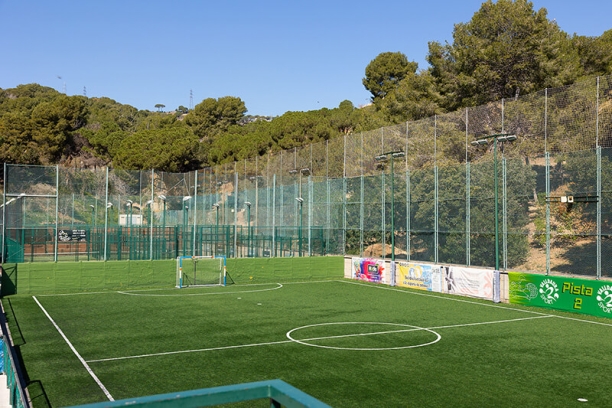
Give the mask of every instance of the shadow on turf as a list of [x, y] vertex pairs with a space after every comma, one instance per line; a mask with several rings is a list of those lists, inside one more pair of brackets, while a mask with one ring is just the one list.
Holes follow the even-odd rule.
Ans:
[[10, 314], [5, 309], [5, 315], [7, 322], [12, 326], [17, 329], [17, 333], [15, 333], [15, 330], [11, 330], [11, 336], [13, 343], [14, 347], [17, 347], [26, 343], [18, 321], [17, 320], [11, 300], [7, 298], [6, 300], [9, 306]]
[[31, 381], [25, 367], [21, 351], [21, 346], [25, 345], [26, 342], [15, 314], [14, 311], [13, 305], [10, 298], [6, 298], [6, 304], [8, 304], [9, 308], [4, 310], [5, 321], [2, 323], [8, 325], [9, 323], [12, 328], [11, 333], [11, 339], [13, 343], [13, 347], [17, 360], [18, 368], [17, 366], [18, 373], [22, 378], [28, 392], [32, 407], [40, 408], [51, 407], [50, 402], [41, 381], [37, 380]]
[[38, 408], [46, 408], [44, 407], [52, 408], [47, 395], [41, 382], [37, 380], [27, 384], [27, 388], [29, 396], [30, 397], [32, 406]]
[[0, 265], [1, 279], [0, 292], [0, 296], [5, 296], [15, 294], [17, 293], [16, 282], [17, 282], [18, 264], [6, 264], [4, 265]]

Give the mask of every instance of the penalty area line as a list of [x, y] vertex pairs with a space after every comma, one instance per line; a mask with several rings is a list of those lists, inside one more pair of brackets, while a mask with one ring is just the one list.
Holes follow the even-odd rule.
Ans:
[[35, 296], [32, 296], [34, 300], [53, 325], [58, 332], [68, 345], [69, 347], [77, 357], [94, 380], [99, 386], [109, 400], [110, 401], [114, 401], [114, 398], [112, 396], [84, 359], [78, 352], [66, 336], [53, 319], [46, 310], [41, 304]]

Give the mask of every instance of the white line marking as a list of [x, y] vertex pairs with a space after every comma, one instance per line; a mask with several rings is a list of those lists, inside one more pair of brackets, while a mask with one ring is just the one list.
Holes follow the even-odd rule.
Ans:
[[[290, 343], [296, 342], [294, 340], [280, 341], [227, 346], [175, 351], [155, 353], [120, 357], [116, 357], [100, 359], [94, 359], [86, 361], [89, 363], [125, 360], [130, 359], [151, 357], [200, 352], [213, 351], [232, 349], [263, 346]], [[512, 322], [536, 319], [547, 317], [555, 317], [553, 316], [539, 316], [535, 317], [521, 318], [498, 321], [483, 322], [463, 324], [427, 328], [410, 329], [398, 331], [390, 331], [387, 333], [394, 333], [403, 331], [430, 330], [441, 328], [465, 327], [469, 326]], [[319, 337], [303, 339], [300, 341], [310, 341], [330, 339], [343, 337], [362, 336], [381, 334], [385, 332], [379, 332], [377, 333], [361, 333], [336, 336]], [[332, 322], [323, 324], [336, 324]]]
[[429, 297], [477, 305], [482, 306], [502, 309], [533, 314], [539, 315], [545, 317], [553, 317], [561, 319], [571, 320], [580, 322], [612, 327], [612, 323], [606, 323], [587, 320], [582, 319], [556, 315], [548, 313], [544, 313], [528, 310], [498, 305], [499, 304], [490, 304], [472, 301], [459, 298], [442, 296], [426, 293], [420, 293], [413, 291], [398, 289], [393, 287], [383, 286], [382, 284], [376, 285], [371, 285], [349, 280], [339, 280], [336, 282], [340, 282], [349, 284], [353, 284], [364, 287], [395, 291], [412, 295]]
[[[293, 329], [286, 333], [287, 338], [297, 343], [308, 346], [321, 348], [341, 350], [364, 351], [396, 350], [414, 348], [426, 346], [434, 344], [441, 340], [441, 335], [430, 329], [406, 324], [396, 323], [372, 322], [332, 322], [330, 323], [314, 324], [300, 327]], [[413, 332], [416, 331], [426, 331], [435, 335], [436, 339], [430, 342], [407, 346], [389, 347], [366, 348], [352, 347], [335, 347], [309, 343], [311, 341], [325, 339], [334, 339], [378, 335], [401, 333]], [[352, 325], [350, 324], [371, 325], [380, 325], [397, 326], [410, 327], [410, 329], [395, 330], [361, 333], [357, 333], [305, 339], [296, 339], [292, 337], [292, 333], [299, 330], [312, 327], [331, 325]]]
[[487, 322], [483, 322], [469, 323], [453, 325], [440, 326], [430, 327], [430, 329], [441, 329], [450, 328], [465, 327], [482, 325], [503, 323], [512, 322], [531, 320], [538, 319], [556, 317], [553, 315], [545, 315], [541, 316], [527, 317], [523, 318], [511, 319], [495, 321]]
[[240, 345], [226, 346], [207, 348], [188, 350], [182, 350], [176, 351], [155, 353], [121, 357], [108, 358], [102, 359], [88, 360], [89, 363], [111, 361], [140, 358], [149, 357], [172, 355], [176, 354], [191, 353], [209, 351], [223, 350], [241, 348], [262, 346], [279, 344], [286, 343], [291, 343], [291, 340], [286, 340], [282, 341], [271, 342], [261, 343], [257, 343]]
[[277, 286], [275, 287], [264, 289], [258, 289], [241, 291], [221, 292], [214, 292], [192, 293], [159, 294], [143, 293], [135, 293], [131, 292], [117, 291], [116, 293], [127, 295], [136, 296], [159, 297], [177, 297], [194, 296], [217, 295], [223, 295], [240, 293], [254, 293], [275, 290], [279, 289], [283, 287], [283, 285], [279, 283], [276, 283]]
[[[280, 283], [276, 282], [262, 283], [257, 283], [241, 284], [231, 285], [234, 287], [255, 286], [259, 286], [275, 284], [279, 285], [302, 284], [318, 283], [339, 282], [339, 280], [335, 279], [329, 279], [331, 280], [311, 281], [301, 281]], [[67, 296], [89, 295], [96, 294], [114, 294], [118, 293], [125, 294], [125, 291], [108, 290], [110, 291], [92, 292], [81, 292], [69, 293], [47, 294], [38, 294], [37, 297]], [[131, 290], [128, 292], [147, 292], [165, 290], [169, 290], [176, 287], [169, 287], [165, 288], [136, 289]], [[195, 289], [193, 288], [183, 288], [183, 290]]]
[[49, 294], [39, 294], [35, 296], [42, 297], [63, 296], [87, 295], [101, 294], [116, 293], [113, 291], [106, 291], [104, 292], [87, 292], [69, 293]]
[[43, 312], [51, 322], [56, 329], [68, 345], [73, 352], [81, 362], [87, 371], [92, 377], [99, 386], [110, 401], [114, 401], [113, 397], [92, 370], [87, 363], [77, 351], [69, 340], [63, 332], [55, 322], [46, 310], [41, 304], [35, 296], [33, 296], [34, 301], [35, 301]]

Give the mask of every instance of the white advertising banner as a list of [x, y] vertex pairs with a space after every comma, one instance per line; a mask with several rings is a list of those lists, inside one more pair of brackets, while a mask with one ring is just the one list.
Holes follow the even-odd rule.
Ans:
[[494, 292], [494, 271], [486, 269], [465, 268], [465, 267], [446, 266], [443, 267], [445, 275], [445, 287], [443, 291], [450, 294], [459, 294], [486, 299], [492, 300]]

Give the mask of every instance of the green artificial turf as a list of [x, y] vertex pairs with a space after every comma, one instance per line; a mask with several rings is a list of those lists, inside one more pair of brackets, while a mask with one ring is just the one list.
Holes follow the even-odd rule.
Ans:
[[50, 405], [56, 407], [104, 401], [108, 399], [35, 300], [39, 302], [114, 399], [118, 399], [279, 378], [334, 407], [382, 407], [567, 406], [577, 404], [578, 398], [587, 398], [591, 406], [602, 406], [612, 401], [612, 393], [606, 384], [607, 368], [612, 365], [612, 321], [494, 303], [345, 280], [297, 283], [232, 285], [225, 287], [175, 289], [59, 295], [15, 295], [2, 299], [13, 334], [23, 360], [36, 407]]

